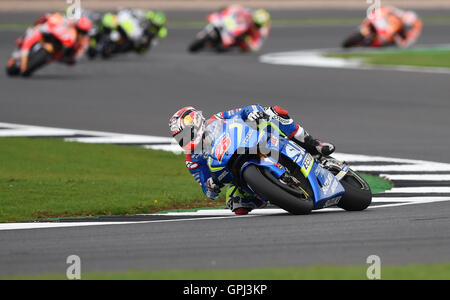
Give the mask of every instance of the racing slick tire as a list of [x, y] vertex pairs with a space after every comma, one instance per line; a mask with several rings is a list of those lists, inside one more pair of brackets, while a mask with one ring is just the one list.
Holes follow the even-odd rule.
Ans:
[[43, 47], [36, 52], [32, 54], [29, 58], [28, 66], [27, 68], [22, 74], [23, 77], [29, 77], [38, 69], [45, 65], [52, 57], [51, 53], [50, 53], [46, 50]]
[[247, 184], [254, 192], [273, 204], [285, 210], [294, 215], [305, 215], [310, 214], [313, 208], [313, 203], [312, 199], [300, 199], [296, 197], [291, 193], [275, 183], [270, 179], [265, 176], [274, 176], [272, 175], [264, 175], [258, 167], [254, 165], [248, 165], [243, 172], [243, 178]]
[[197, 39], [191, 43], [188, 49], [189, 52], [192, 53], [196, 53], [203, 49], [206, 45], [207, 41], [208, 43], [209, 38], [210, 37], [206, 36], [205, 37], [201, 39]]
[[13, 76], [18, 76], [20, 73], [20, 69], [17, 65], [14, 59], [12, 58], [11, 58], [7, 65], [6, 70], [7, 75], [12, 77]]
[[88, 59], [92, 60], [95, 59], [98, 53], [97, 49], [93, 48], [88, 48], [87, 53], [87, 55]]

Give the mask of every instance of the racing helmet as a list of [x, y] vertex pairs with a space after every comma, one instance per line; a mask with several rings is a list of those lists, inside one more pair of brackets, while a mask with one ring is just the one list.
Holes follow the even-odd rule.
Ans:
[[88, 34], [90, 30], [91, 30], [93, 25], [91, 20], [85, 16], [82, 16], [81, 18], [76, 21], [75, 26], [78, 32], [84, 34]]
[[253, 14], [253, 20], [254, 24], [258, 27], [262, 27], [267, 25], [268, 24], [269, 24], [271, 18], [269, 13], [264, 9], [257, 9]]
[[180, 146], [186, 151], [193, 151], [196, 147], [202, 143], [203, 136], [205, 131], [206, 124], [205, 119], [200, 111], [191, 106], [187, 106], [179, 110], [170, 118], [169, 125], [172, 135]]

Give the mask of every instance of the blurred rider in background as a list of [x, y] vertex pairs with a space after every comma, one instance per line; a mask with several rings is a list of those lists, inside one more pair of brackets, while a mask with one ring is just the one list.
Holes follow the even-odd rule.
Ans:
[[256, 52], [260, 50], [269, 35], [271, 26], [271, 18], [269, 13], [263, 9], [251, 10], [238, 5], [233, 5], [221, 11], [221, 16], [231, 16], [241, 27], [244, 23], [246, 28], [243, 34], [237, 38], [236, 44], [243, 52]]
[[[206, 121], [201, 112], [191, 106], [185, 107], [176, 112], [171, 118], [169, 122], [170, 131], [172, 135], [182, 148], [187, 152], [186, 159], [186, 166], [196, 181], [200, 184], [205, 195], [213, 200], [217, 198], [223, 186], [217, 179], [212, 177], [207, 163], [208, 153], [211, 148], [211, 143], [206, 130], [207, 126], [215, 121], [236, 118], [240, 118], [244, 121], [256, 122], [267, 117], [278, 122], [278, 127], [284, 135], [308, 151], [312, 155], [319, 155], [330, 156], [335, 150], [334, 145], [322, 142], [308, 134], [302, 127], [289, 117], [288, 111], [278, 106], [268, 107], [263, 107], [258, 105], [246, 106], [248, 107], [239, 108], [224, 112], [217, 113]], [[227, 189], [226, 198], [227, 205], [236, 215], [245, 215], [255, 208], [262, 208], [267, 204], [255, 195], [249, 194], [233, 185], [229, 185]]]
[[383, 19], [387, 21], [392, 31], [392, 40], [386, 40], [384, 45], [377, 45], [380, 46], [386, 46], [393, 43], [399, 47], [404, 48], [408, 47], [414, 44], [418, 39], [421, 33], [422, 29], [422, 23], [416, 13], [412, 11], [406, 11], [393, 7], [383, 7], [376, 11], [372, 12], [375, 14], [380, 14]]
[[395, 37], [395, 41], [398, 46], [404, 48], [408, 47], [414, 44], [418, 39], [421, 33], [423, 25], [421, 21], [415, 12], [411, 11], [403, 11], [399, 10], [399, 16], [401, 17], [403, 25], [402, 29], [399, 34]]

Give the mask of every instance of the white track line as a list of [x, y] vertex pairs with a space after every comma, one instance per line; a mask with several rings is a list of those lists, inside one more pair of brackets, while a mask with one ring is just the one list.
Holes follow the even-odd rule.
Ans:
[[144, 145], [143, 147], [147, 149], [158, 150], [166, 151], [175, 153], [176, 154], [182, 154], [183, 152], [182, 148], [177, 144], [173, 144], [169, 145]]
[[[178, 213], [156, 214], [152, 215], [179, 217], [191, 217], [189, 218], [147, 221], [123, 222], [80, 222], [58, 223], [0, 223], [0, 231], [17, 230], [43, 229], [66, 228], [101, 226], [134, 225], [157, 223], [182, 222], [189, 221], [216, 220], [267, 216], [282, 215], [288, 215], [288, 213], [281, 209], [260, 209], [253, 212], [246, 216], [237, 216], [228, 210], [199, 210], [197, 213], [193, 212], [186, 213], [182, 212]], [[398, 198], [397, 203], [393, 203], [392, 198], [376, 198], [378, 203], [388, 202], [391, 204], [372, 206], [367, 209], [375, 209], [397, 207], [411, 204], [411, 201], [407, 202], [404, 198]], [[450, 198], [420, 198], [423, 200], [414, 199], [414, 204], [421, 204], [445, 201], [450, 201]], [[329, 208], [315, 211], [312, 213], [329, 213], [334, 212], [345, 213], [345, 211], [339, 208]]]
[[428, 67], [402, 66], [377, 66], [366, 64], [361, 59], [354, 59], [332, 58], [323, 56], [327, 53], [341, 53], [343, 49], [315, 49], [313, 50], [307, 50], [287, 52], [273, 53], [267, 54], [260, 57], [260, 62], [269, 64], [282, 65], [299, 66], [323, 68], [348, 69], [353, 70], [367, 70], [390, 71], [423, 73], [442, 74], [450, 74], [450, 68]]
[[352, 165], [352, 169], [363, 172], [418, 172], [422, 171], [422, 172], [426, 171], [431, 170], [435, 172], [440, 171], [450, 171], [450, 164], [433, 163], [429, 162], [431, 163], [423, 164], [401, 165]]
[[381, 177], [384, 177], [390, 180], [402, 180], [421, 181], [450, 181], [450, 174], [394, 174], [380, 174]]
[[66, 141], [86, 143], [101, 144], [153, 144], [160, 143], [158, 144], [171, 143], [172, 139], [164, 137], [143, 136], [139, 135], [115, 135], [117, 136], [101, 137], [93, 137], [71, 138], [65, 138]]
[[437, 186], [439, 187], [395, 187], [387, 191], [389, 193], [450, 193], [450, 187], [441, 187]]
[[52, 136], [56, 137], [61, 136], [74, 136], [78, 135], [91, 136], [93, 137], [80, 137], [66, 138], [67, 141], [73, 141], [85, 143], [106, 143], [125, 144], [130, 143], [169, 144], [173, 142], [173, 139], [168, 137], [148, 136], [142, 135], [124, 134], [108, 132], [80, 130], [58, 128], [39, 126], [26, 125], [7, 123], [0, 123], [0, 127], [7, 128], [9, 129], [0, 129], [0, 137], [27, 137]]
[[419, 160], [408, 159], [379, 156], [371, 156], [367, 155], [353, 154], [336, 153], [332, 156], [339, 160], [343, 161], [362, 162], [388, 162], [393, 163], [420, 164], [425, 164], [430, 163], [429, 161]]
[[38, 223], [0, 223], [0, 231], [11, 230], [41, 229], [62, 228], [84, 227], [99, 226], [128, 225], [139, 224], [162, 223], [192, 221], [209, 220], [230, 219], [234, 218], [251, 217], [256, 217], [259, 215], [238, 216], [232, 215], [234, 216], [220, 216], [196, 218], [177, 219], [163, 220], [145, 221], [123, 222], [79, 222], [57, 223], [44, 223], [46, 222]]

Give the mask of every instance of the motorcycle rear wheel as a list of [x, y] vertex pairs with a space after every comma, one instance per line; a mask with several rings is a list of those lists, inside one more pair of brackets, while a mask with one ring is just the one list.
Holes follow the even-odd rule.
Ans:
[[111, 43], [105, 43], [102, 48], [101, 51], [101, 52], [102, 59], [106, 59], [104, 60], [111, 58], [114, 52], [114, 45]]
[[313, 201], [311, 198], [303, 199], [296, 197], [290, 192], [282, 188], [282, 186], [275, 184], [272, 180], [277, 180], [275, 177], [270, 179], [266, 177], [271, 175], [264, 175], [259, 168], [254, 165], [248, 165], [243, 172], [243, 177], [248, 186], [256, 193], [264, 198], [271, 203], [285, 210], [294, 215], [305, 215], [310, 214], [313, 208]]

